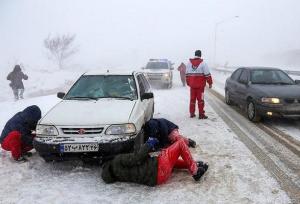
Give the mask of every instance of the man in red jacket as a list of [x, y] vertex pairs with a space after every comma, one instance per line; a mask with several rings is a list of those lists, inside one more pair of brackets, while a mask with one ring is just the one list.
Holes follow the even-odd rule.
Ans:
[[195, 110], [196, 100], [198, 101], [199, 119], [205, 119], [209, 118], [205, 115], [204, 106], [204, 90], [207, 82], [209, 84], [209, 88], [212, 88], [212, 78], [208, 67], [201, 57], [201, 51], [196, 49], [195, 53], [195, 57], [189, 60], [186, 67], [186, 81], [188, 86], [190, 86], [190, 103], [189, 107], [190, 115], [191, 118], [195, 117]]

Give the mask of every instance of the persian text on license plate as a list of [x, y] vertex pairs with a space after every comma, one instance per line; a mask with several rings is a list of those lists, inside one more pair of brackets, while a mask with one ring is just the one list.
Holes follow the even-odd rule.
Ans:
[[99, 149], [99, 145], [97, 144], [61, 144], [60, 147], [60, 152], [97, 152]]

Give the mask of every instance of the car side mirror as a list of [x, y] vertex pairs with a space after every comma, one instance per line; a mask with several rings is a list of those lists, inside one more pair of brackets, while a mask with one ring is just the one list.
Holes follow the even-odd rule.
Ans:
[[152, 92], [148, 93], [143, 93], [141, 96], [141, 100], [153, 98], [154, 96]]
[[58, 92], [57, 95], [58, 98], [63, 99], [63, 98], [65, 95], [66, 94], [62, 92]]
[[300, 80], [295, 80], [296, 85], [297, 84], [300, 84]]

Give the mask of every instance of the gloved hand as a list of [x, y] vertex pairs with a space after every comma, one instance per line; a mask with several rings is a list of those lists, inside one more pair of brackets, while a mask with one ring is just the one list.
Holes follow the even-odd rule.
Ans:
[[158, 145], [159, 141], [157, 138], [149, 137], [147, 141], [146, 140], [146, 144], [152, 149], [156, 149], [154, 148]]

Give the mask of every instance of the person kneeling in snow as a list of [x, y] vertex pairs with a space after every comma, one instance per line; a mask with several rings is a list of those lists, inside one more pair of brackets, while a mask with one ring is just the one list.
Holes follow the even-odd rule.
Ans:
[[29, 151], [33, 149], [33, 139], [35, 135], [31, 132], [36, 129], [37, 121], [41, 118], [41, 111], [39, 107], [35, 105], [33, 105], [26, 108], [22, 111], [14, 115], [6, 124], [2, 132], [0, 139], [1, 147], [7, 151], [11, 151], [12, 157], [17, 161], [25, 161], [24, 155], [30, 156], [32, 154]]
[[195, 181], [199, 181], [202, 176], [208, 169], [208, 165], [200, 161], [196, 162], [194, 161], [187, 145], [183, 138], [179, 139], [170, 146], [161, 151], [158, 156], [151, 157], [148, 153], [155, 149], [159, 142], [156, 138], [150, 138], [141, 147], [138, 152], [117, 155], [114, 159], [108, 161], [103, 165], [102, 178], [105, 183], [112, 183], [117, 181], [126, 182], [132, 182], [152, 186], [163, 184], [168, 180], [171, 175], [173, 168], [188, 169]]
[[193, 139], [186, 138], [179, 133], [179, 127], [175, 124], [168, 120], [163, 118], [161, 118], [153, 119], [155, 118], [151, 119], [145, 123], [144, 130], [146, 138], [149, 137], [157, 138], [159, 140], [159, 144], [161, 148], [165, 147], [172, 144], [178, 140], [182, 138], [186, 144], [190, 147], [194, 148], [196, 147], [196, 143]]

